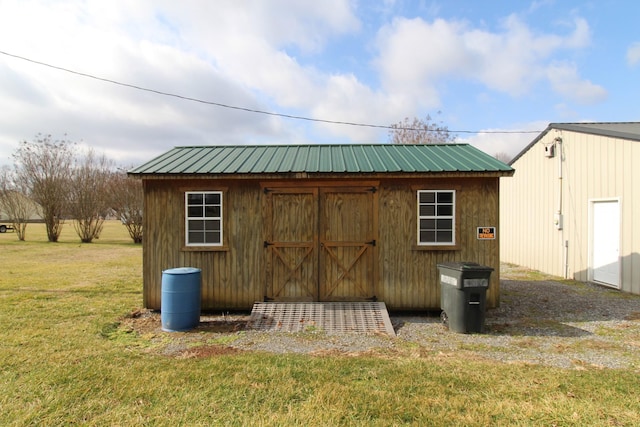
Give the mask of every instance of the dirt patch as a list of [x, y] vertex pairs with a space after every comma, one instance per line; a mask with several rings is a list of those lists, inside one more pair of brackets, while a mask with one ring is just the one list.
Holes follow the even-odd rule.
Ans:
[[640, 311], [639, 311], [628, 314], [629, 315], [625, 316], [625, 320], [633, 321], [634, 320], [640, 320]]
[[[238, 332], [246, 329], [249, 318], [249, 315], [222, 315], [220, 316], [202, 316], [199, 324], [193, 329], [189, 331], [178, 333], [173, 332], [169, 334], [192, 334], [198, 332], [228, 334]], [[123, 317], [120, 322], [122, 327], [127, 328], [141, 335], [160, 332], [165, 333], [162, 329], [161, 316], [160, 312], [146, 309], [137, 309]]]

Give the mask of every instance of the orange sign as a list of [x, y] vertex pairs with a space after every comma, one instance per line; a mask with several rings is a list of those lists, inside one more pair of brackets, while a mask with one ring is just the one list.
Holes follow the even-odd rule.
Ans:
[[495, 239], [496, 237], [496, 232], [495, 227], [478, 227], [477, 230], [477, 239], [482, 240], [491, 239]]

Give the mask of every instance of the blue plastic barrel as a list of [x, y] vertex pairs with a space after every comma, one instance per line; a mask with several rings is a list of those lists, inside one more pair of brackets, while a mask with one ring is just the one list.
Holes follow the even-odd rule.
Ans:
[[161, 316], [162, 330], [172, 332], [183, 331], [195, 328], [199, 324], [200, 316], [201, 292], [201, 269], [189, 267], [180, 267], [166, 270], [162, 272], [161, 295]]

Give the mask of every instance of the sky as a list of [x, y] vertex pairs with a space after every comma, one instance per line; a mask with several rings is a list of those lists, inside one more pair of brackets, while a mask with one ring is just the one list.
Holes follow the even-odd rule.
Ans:
[[502, 1], [452, 0], [432, 1], [306, 0], [111, 0], [0, 0], [0, 165], [10, 165], [20, 141], [35, 141], [40, 134], [74, 142], [106, 156], [122, 167], [137, 166], [177, 146], [247, 144], [389, 143], [388, 126], [409, 118], [429, 118], [448, 127], [457, 142], [471, 144], [489, 154], [516, 155], [552, 122], [583, 122], [640, 121], [640, 33], [637, 29], [640, 2], [616, 0], [571, 1], [565, 0]]

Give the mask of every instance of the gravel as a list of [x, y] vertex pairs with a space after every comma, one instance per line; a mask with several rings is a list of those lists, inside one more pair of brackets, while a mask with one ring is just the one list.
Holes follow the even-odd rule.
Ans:
[[590, 367], [640, 369], [640, 297], [595, 285], [554, 280], [517, 267], [503, 265], [501, 273], [501, 304], [499, 308], [486, 310], [485, 332], [481, 334], [463, 334], [452, 332], [440, 321], [439, 313], [413, 314], [391, 313], [391, 320], [397, 335], [345, 333], [331, 334], [316, 330], [294, 333], [253, 331], [246, 329], [248, 313], [202, 316], [199, 327], [189, 332], [164, 332], [160, 329], [160, 313], [141, 310], [122, 320], [121, 328], [128, 328], [151, 341], [150, 350], [172, 357], [204, 357], [246, 351], [260, 351], [272, 353], [293, 353], [317, 355], [368, 355], [386, 357], [459, 356], [508, 363], [517, 363], [579, 369]]

